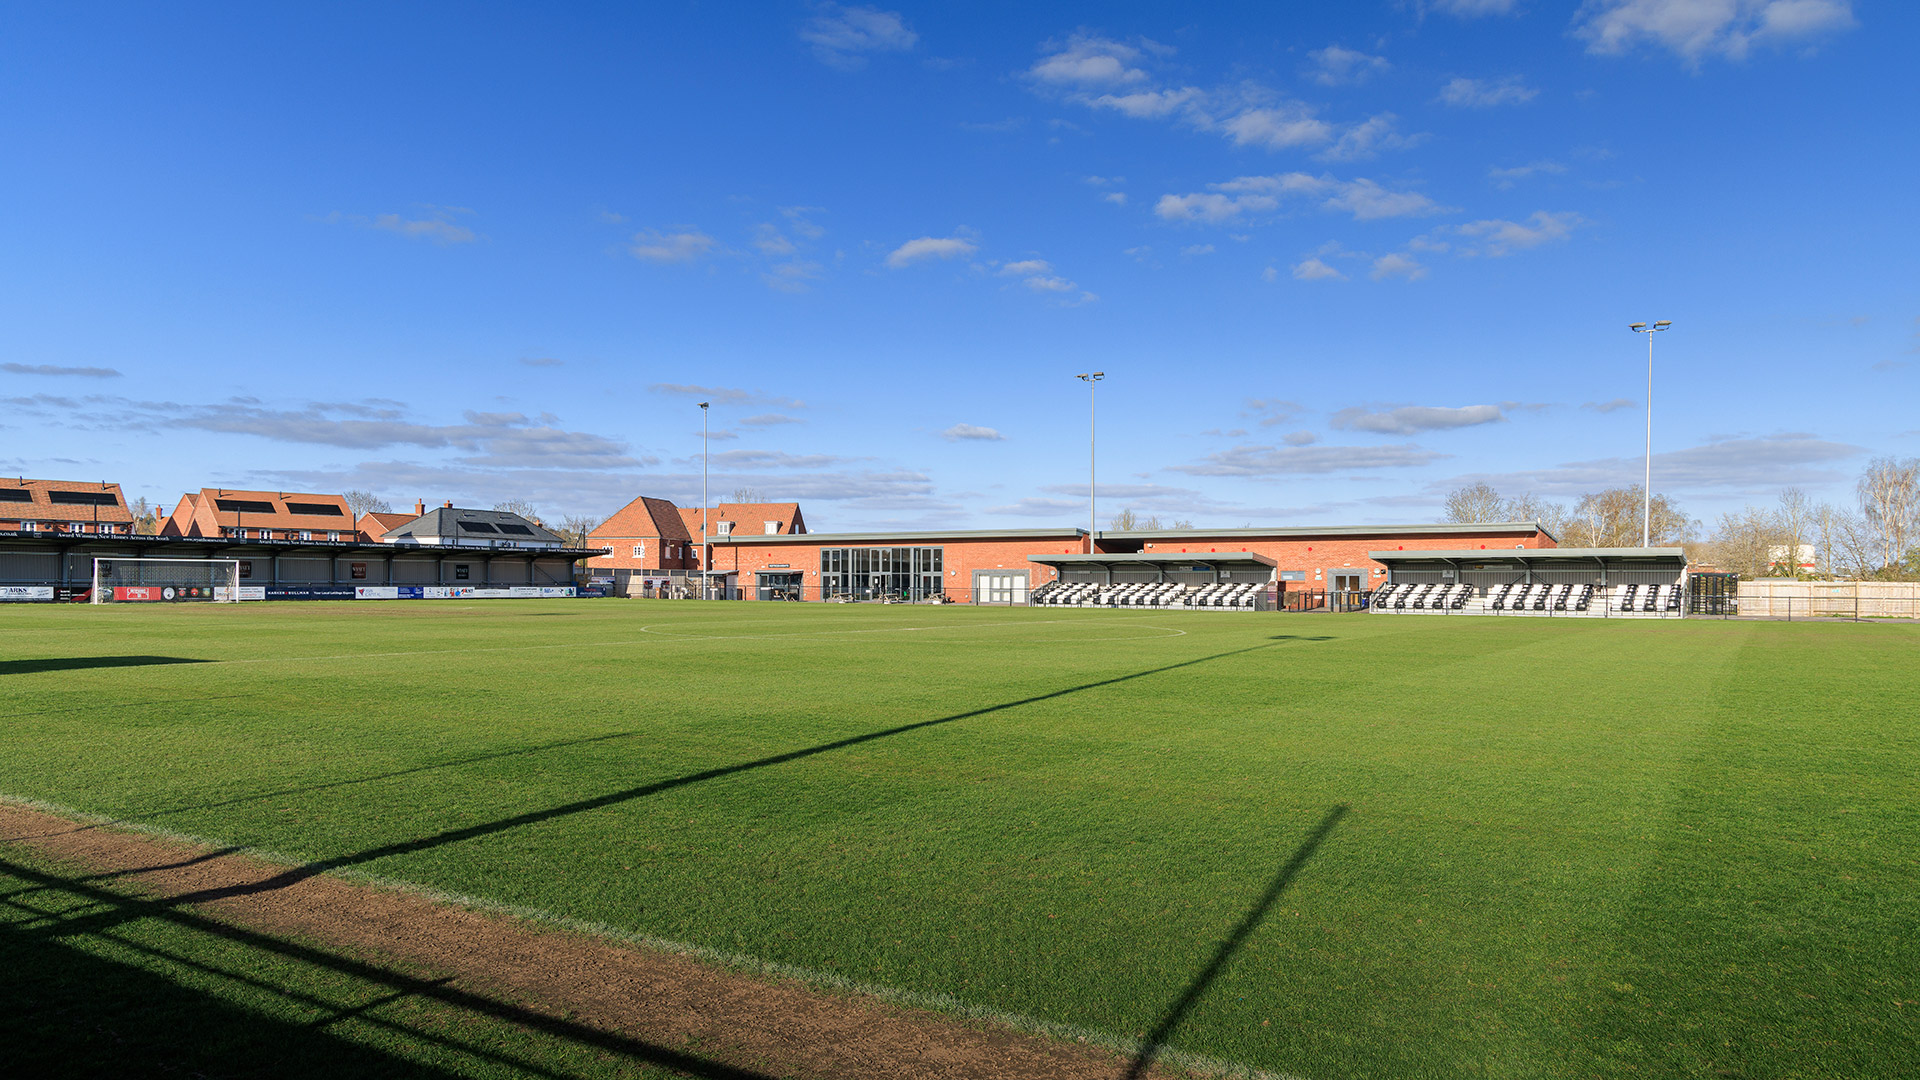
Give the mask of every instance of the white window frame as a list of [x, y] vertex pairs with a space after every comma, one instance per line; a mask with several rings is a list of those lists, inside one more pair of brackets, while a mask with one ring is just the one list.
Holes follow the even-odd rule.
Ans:
[[339, 542], [341, 535], [339, 531], [329, 531], [327, 534], [327, 540], [330, 542]]
[[779, 535], [780, 522], [776, 521], [764, 521], [764, 535]]
[[312, 532], [309, 530], [299, 530], [299, 539], [303, 541], [312, 541]]

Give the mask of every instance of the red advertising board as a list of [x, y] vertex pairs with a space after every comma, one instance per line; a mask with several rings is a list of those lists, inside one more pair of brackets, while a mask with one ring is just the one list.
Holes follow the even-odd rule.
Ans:
[[113, 590], [113, 599], [118, 602], [149, 601], [160, 600], [159, 594], [161, 590], [157, 587], [141, 587], [115, 586]]
[[168, 602], [180, 600], [211, 600], [215, 594], [211, 586], [168, 586], [115, 586], [112, 590], [113, 599], [118, 602]]

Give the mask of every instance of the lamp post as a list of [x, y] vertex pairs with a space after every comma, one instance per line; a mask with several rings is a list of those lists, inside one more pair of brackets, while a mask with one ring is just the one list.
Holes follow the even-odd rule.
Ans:
[[703, 467], [702, 474], [702, 513], [701, 517], [702, 537], [700, 560], [700, 573], [703, 599], [710, 599], [708, 567], [710, 555], [708, 512], [708, 418], [709, 402], [699, 402], [702, 413]]
[[1643, 548], [1650, 547], [1651, 458], [1651, 403], [1653, 383], [1653, 334], [1670, 329], [1671, 320], [1659, 320], [1650, 325], [1638, 322], [1630, 324], [1630, 330], [1647, 334], [1648, 350], [1648, 369], [1646, 399], [1646, 455], [1645, 476], [1643, 484]]
[[1090, 510], [1089, 553], [1093, 552], [1096, 544], [1097, 528], [1097, 401], [1096, 383], [1105, 378], [1105, 372], [1082, 373], [1076, 376], [1089, 384], [1090, 396], [1090, 479], [1089, 484]]

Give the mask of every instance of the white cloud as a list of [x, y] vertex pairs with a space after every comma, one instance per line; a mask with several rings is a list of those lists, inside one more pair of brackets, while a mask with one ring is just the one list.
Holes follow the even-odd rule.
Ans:
[[1459, 254], [1466, 256], [1483, 255], [1493, 257], [1501, 257], [1547, 244], [1564, 240], [1577, 228], [1588, 223], [1581, 215], [1573, 212], [1536, 211], [1523, 223], [1500, 219], [1490, 219], [1441, 228], [1434, 232], [1462, 238], [1469, 242], [1459, 245]]
[[1396, 130], [1398, 118], [1392, 113], [1381, 113], [1343, 131], [1335, 144], [1315, 155], [1318, 159], [1329, 161], [1347, 161], [1368, 159], [1383, 151], [1407, 149], [1426, 141], [1425, 134], [1403, 135]]
[[1391, 253], [1378, 258], [1374, 261], [1370, 275], [1372, 279], [1378, 281], [1393, 277], [1402, 277], [1409, 281], [1418, 280], [1426, 276], [1427, 272], [1425, 267], [1407, 255], [1396, 253]]
[[1414, 192], [1390, 190], [1367, 178], [1343, 181], [1329, 175], [1316, 176], [1299, 172], [1265, 176], [1247, 176], [1210, 186], [1210, 192], [1163, 196], [1156, 205], [1156, 213], [1166, 220], [1220, 222], [1234, 219], [1246, 214], [1277, 210], [1282, 197], [1316, 198], [1323, 209], [1345, 211], [1358, 220], [1422, 215], [1446, 210], [1424, 195]]
[[928, 259], [947, 259], [970, 255], [978, 250], [978, 245], [961, 237], [923, 237], [905, 242], [887, 256], [886, 265], [897, 270]]
[[1036, 62], [1027, 72], [1031, 77], [1045, 83], [1077, 87], [1114, 86], [1140, 82], [1147, 78], [1146, 72], [1133, 66], [1142, 54], [1138, 48], [1097, 36], [1074, 35], [1066, 46]]
[[1329, 208], [1345, 210], [1351, 213], [1356, 220], [1371, 220], [1390, 217], [1415, 216], [1438, 212], [1443, 209], [1426, 196], [1415, 192], [1389, 191], [1372, 180], [1358, 179], [1340, 186], [1329, 196], [1324, 205]]
[[1754, 44], [1782, 44], [1819, 34], [1855, 27], [1850, 0], [1588, 0], [1576, 15], [1573, 33], [1587, 42], [1589, 53], [1618, 55], [1643, 42], [1663, 47], [1693, 63], [1710, 54], [1736, 59], [1744, 58]]
[[1182, 256], [1195, 257], [1215, 253], [1216, 249], [1212, 244], [1197, 245], [1188, 246], [1182, 249]]
[[1051, 264], [1044, 260], [1038, 259], [1030, 259], [1001, 264], [997, 272], [1003, 276], [1014, 276], [1050, 273], [1052, 269]]
[[1125, 192], [1110, 192], [1102, 195], [1102, 200], [1120, 206], [1127, 205], [1128, 197]]
[[1306, 77], [1320, 85], [1329, 87], [1362, 83], [1371, 76], [1387, 70], [1391, 66], [1385, 58], [1331, 44], [1324, 48], [1307, 53], [1313, 64], [1305, 72]]
[[692, 261], [710, 252], [717, 244], [712, 237], [690, 226], [673, 226], [669, 231], [645, 230], [635, 235], [629, 248], [631, 255], [644, 261], [671, 263]]
[[800, 424], [806, 422], [799, 418], [776, 413], [771, 414], [761, 414], [740, 419], [738, 423], [743, 426], [756, 427], [767, 427], [794, 424]]
[[1313, 445], [1318, 442], [1318, 437], [1314, 432], [1306, 430], [1299, 430], [1283, 436], [1282, 441], [1288, 445], [1296, 447]]
[[1261, 275], [1262, 281], [1269, 283], [1277, 281], [1279, 275], [1276, 267], [1268, 266], [1262, 270]]
[[89, 366], [63, 366], [47, 364], [28, 365], [15, 362], [0, 364], [0, 371], [16, 374], [67, 377], [110, 378], [119, 377], [123, 374], [118, 369]]
[[917, 41], [917, 34], [909, 28], [899, 14], [866, 7], [849, 7], [830, 5], [800, 30], [800, 38], [812, 46], [815, 56], [823, 62], [838, 68], [853, 69], [864, 65], [868, 53], [909, 51]]
[[755, 245], [763, 254], [774, 256], [792, 254], [796, 249], [794, 242], [783, 234], [777, 227], [771, 224], [764, 223], [757, 226]]
[[1504, 421], [1507, 417], [1499, 405], [1476, 405], [1456, 408], [1419, 406], [1406, 406], [1375, 412], [1359, 407], [1344, 409], [1334, 414], [1330, 421], [1335, 428], [1386, 434], [1411, 435], [1420, 432], [1460, 428]]
[[1345, 280], [1345, 275], [1335, 268], [1315, 256], [1297, 264], [1292, 267], [1292, 275], [1295, 279], [1307, 281], [1322, 280]]
[[741, 388], [713, 387], [688, 384], [655, 383], [648, 386], [650, 392], [688, 397], [697, 397], [711, 402], [731, 404], [759, 404], [782, 408], [796, 409], [805, 407], [805, 403], [797, 399], [786, 398]]
[[1404, 468], [1423, 466], [1444, 459], [1447, 455], [1422, 449], [1413, 443], [1378, 447], [1245, 445], [1208, 455], [1196, 464], [1172, 466], [1171, 470], [1192, 475], [1251, 477], [1291, 475], [1315, 475], [1375, 469]]
[[1097, 107], [1114, 109], [1128, 116], [1141, 119], [1152, 119], [1166, 116], [1195, 104], [1203, 98], [1202, 92], [1193, 86], [1175, 89], [1138, 91], [1122, 94], [1103, 94], [1086, 99], [1087, 104]]
[[1519, 0], [1427, 0], [1426, 7], [1452, 15], [1465, 18], [1492, 15], [1508, 15], [1516, 12]]
[[[1867, 452], [1861, 447], [1824, 439], [1812, 433], [1792, 432], [1761, 436], [1720, 437], [1701, 445], [1676, 451], [1656, 452], [1652, 464], [1655, 486], [1662, 491], [1742, 488], [1767, 492], [1769, 497], [1784, 485], [1833, 483], [1845, 478], [1831, 466]], [[1551, 496], [1575, 496], [1607, 487], [1640, 482], [1645, 461], [1641, 456], [1627, 456], [1564, 463], [1550, 468], [1505, 474], [1463, 477], [1467, 483], [1482, 478], [1502, 490], [1532, 491]]]
[[1538, 91], [1525, 85], [1518, 75], [1493, 80], [1455, 77], [1442, 87], [1439, 100], [1451, 106], [1481, 108], [1525, 103], [1537, 96]]
[[762, 281], [774, 290], [791, 293], [802, 293], [809, 290], [810, 283], [819, 279], [825, 275], [825, 267], [816, 261], [794, 260], [776, 265], [762, 275]]
[[949, 441], [1003, 441], [1007, 438], [994, 428], [964, 423], [956, 424], [941, 432], [941, 437]]
[[409, 219], [394, 213], [382, 214], [371, 217], [356, 214], [332, 213], [325, 220], [330, 223], [346, 223], [377, 230], [392, 232], [409, 238], [422, 239], [441, 245], [476, 242], [479, 238], [471, 229], [455, 222], [454, 216], [472, 214], [472, 210], [462, 207], [425, 206], [426, 218]]
[[1034, 291], [1054, 293], [1070, 293], [1076, 291], [1078, 287], [1073, 281], [1058, 276], [1048, 275], [1038, 275], [1024, 279], [1023, 284]]
[[1237, 145], [1255, 145], [1274, 150], [1323, 143], [1332, 138], [1333, 126], [1313, 116], [1312, 108], [1301, 103], [1287, 103], [1278, 106], [1248, 109], [1231, 118], [1222, 126]]
[[1580, 408], [1603, 414], [1634, 407], [1638, 404], [1634, 399], [1616, 398], [1603, 402], [1586, 402]]
[[1566, 173], [1567, 169], [1563, 164], [1549, 160], [1540, 160], [1523, 165], [1507, 168], [1490, 168], [1488, 172], [1489, 180], [1502, 190], [1511, 189], [1517, 182], [1539, 175], [1558, 175]]

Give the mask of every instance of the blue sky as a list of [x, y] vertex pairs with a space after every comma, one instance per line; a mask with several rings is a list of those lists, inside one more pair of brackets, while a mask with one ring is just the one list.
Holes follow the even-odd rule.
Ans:
[[1920, 9], [1868, 0], [1386, 0], [1342, 5], [323, 5], [10, 5], [0, 27], [0, 469], [32, 476], [116, 480], [163, 504], [200, 485], [375, 491], [395, 503], [529, 499], [549, 516], [608, 513], [639, 493], [700, 501], [700, 400], [712, 400], [711, 492], [801, 500], [815, 530], [1085, 523], [1089, 400], [1075, 373], [1099, 369], [1101, 504], [1216, 525], [1429, 521], [1447, 490], [1474, 479], [1564, 500], [1640, 477], [1646, 352], [1629, 321], [1673, 319], [1656, 343], [1655, 486], [1702, 520], [1793, 485], [1841, 501], [1869, 456], [1920, 453], [1920, 309], [1911, 62]]

